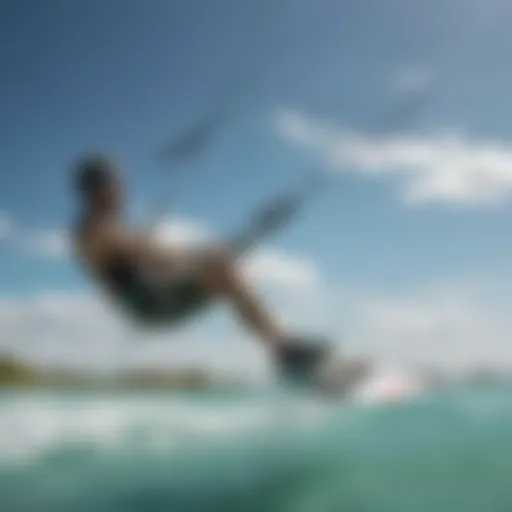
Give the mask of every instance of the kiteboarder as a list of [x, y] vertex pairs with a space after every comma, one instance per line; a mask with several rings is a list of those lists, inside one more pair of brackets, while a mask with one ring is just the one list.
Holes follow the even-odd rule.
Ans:
[[137, 232], [124, 224], [122, 214], [124, 200], [122, 176], [116, 164], [107, 156], [99, 154], [81, 158], [74, 169], [74, 188], [80, 204], [80, 217], [73, 230], [73, 238], [76, 257], [93, 280], [136, 321], [149, 325], [173, 325], [197, 314], [202, 307], [214, 301], [228, 300], [241, 320], [269, 349], [281, 372], [288, 376], [311, 376], [327, 355], [327, 344], [305, 337], [289, 335], [283, 331], [274, 317], [244, 279], [229, 251], [221, 245], [213, 245], [202, 250], [163, 246], [147, 232]]

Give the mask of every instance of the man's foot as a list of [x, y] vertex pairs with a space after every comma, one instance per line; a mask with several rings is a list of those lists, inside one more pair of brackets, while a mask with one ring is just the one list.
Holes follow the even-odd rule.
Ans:
[[278, 370], [281, 376], [288, 380], [303, 382], [308, 382], [315, 379], [317, 373], [320, 367], [326, 360], [330, 352], [330, 345], [323, 340], [318, 340], [306, 338], [288, 338], [279, 344], [276, 355]]

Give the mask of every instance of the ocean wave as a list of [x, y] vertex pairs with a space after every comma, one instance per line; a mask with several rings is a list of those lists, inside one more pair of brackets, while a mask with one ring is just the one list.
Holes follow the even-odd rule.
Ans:
[[68, 397], [55, 397], [42, 395], [19, 394], [0, 400], [0, 461], [28, 462], [53, 450], [65, 446], [80, 445], [107, 452], [116, 452], [133, 448], [164, 452], [215, 439], [231, 438], [264, 431], [302, 428], [319, 423], [332, 408], [314, 401], [304, 401], [284, 404], [278, 400], [261, 400], [256, 401], [240, 400], [219, 402], [199, 401], [188, 398], [164, 397], [83, 397], [79, 399]]
[[145, 512], [149, 511], [208, 512], [335, 512], [343, 510], [358, 512], [454, 512], [500, 512], [512, 510], [512, 494], [509, 483], [512, 466], [512, 417], [509, 388], [458, 391], [372, 407], [289, 397], [239, 397], [156, 395], [98, 397], [93, 395], [11, 394], [0, 397], [0, 502], [2, 512], [70, 512]]

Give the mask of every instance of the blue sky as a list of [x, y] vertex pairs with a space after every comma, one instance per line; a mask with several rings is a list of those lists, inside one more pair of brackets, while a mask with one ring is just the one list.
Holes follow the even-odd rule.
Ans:
[[[261, 199], [299, 178], [304, 167], [333, 156], [333, 142], [313, 140], [312, 131], [329, 126], [336, 134], [335, 148], [346, 132], [366, 134], [371, 119], [398, 100], [401, 76], [422, 73], [435, 77], [435, 88], [422, 116], [398, 142], [397, 158], [377, 163], [378, 172], [370, 176], [353, 171], [365, 156], [338, 159], [339, 182], [318, 199], [277, 242], [282, 252], [313, 263], [330, 288], [386, 297], [400, 296], [432, 284], [507, 282], [512, 276], [512, 244], [508, 235], [512, 209], [508, 203], [507, 146], [512, 137], [512, 104], [509, 100], [512, 77], [507, 55], [512, 39], [507, 23], [512, 7], [502, 0], [365, 1], [301, 0], [153, 0], [149, 1], [119, 0], [80, 2], [20, 0], [0, 3], [0, 74], [2, 81], [0, 133], [3, 143], [0, 152], [0, 208], [12, 231], [0, 243], [0, 288], [6, 300], [25, 298], [53, 290], [77, 294], [87, 285], [75, 267], [66, 259], [44, 257], [30, 241], [64, 228], [73, 220], [74, 206], [69, 190], [69, 167], [76, 156], [89, 149], [110, 152], [125, 166], [133, 211], [150, 207], [168, 184], [165, 171], [154, 158], [160, 146], [208, 111], [228, 89], [257, 75], [242, 96], [235, 116], [224, 126], [212, 146], [173, 180], [173, 211], [178, 217], [192, 219], [220, 233], [230, 232]], [[456, 132], [463, 139], [454, 162], [441, 161], [456, 182], [447, 196], [435, 189], [426, 200], [407, 201], [402, 183], [410, 168], [402, 163], [404, 151], [410, 151], [411, 137], [430, 156], [411, 163], [428, 183], [446, 133]], [[480, 188], [493, 187], [492, 199], [482, 202], [473, 190], [477, 179], [467, 161], [476, 158], [493, 167]], [[299, 141], [276, 121], [283, 113], [297, 116], [307, 132]], [[378, 159], [388, 150], [369, 140], [365, 151]], [[503, 148], [498, 164], [493, 152]], [[407, 168], [396, 175], [392, 166]]]

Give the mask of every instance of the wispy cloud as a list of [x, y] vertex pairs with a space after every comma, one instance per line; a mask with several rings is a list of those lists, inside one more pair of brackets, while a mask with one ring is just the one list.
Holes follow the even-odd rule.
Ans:
[[67, 232], [63, 230], [53, 229], [48, 229], [30, 230], [15, 220], [13, 216], [5, 212], [0, 212], [0, 240], [8, 241], [9, 244], [18, 249], [35, 255], [47, 258], [59, 259], [68, 257], [70, 250], [70, 245]]
[[[248, 277], [257, 284], [278, 286], [290, 289], [297, 292], [310, 290], [320, 283], [319, 271], [313, 262], [281, 250], [270, 248], [264, 248], [255, 251], [251, 256], [242, 262], [242, 267]], [[204, 246], [217, 240], [216, 236], [210, 228], [199, 221], [187, 218], [180, 218], [174, 217], [170, 219], [164, 219], [154, 228], [154, 236], [155, 240], [165, 246], [172, 246], [185, 249]], [[20, 243], [23, 249], [39, 257], [48, 258], [56, 260], [69, 258], [71, 254], [70, 240], [68, 234], [62, 230], [41, 230], [21, 236]]]
[[3, 212], [0, 212], [0, 240], [6, 239], [10, 237], [14, 232], [14, 222], [12, 218], [7, 214]]
[[512, 150], [503, 142], [475, 139], [456, 131], [446, 131], [423, 136], [404, 135], [373, 137], [311, 118], [298, 111], [286, 110], [276, 113], [276, 125], [281, 135], [315, 154], [323, 165], [337, 172], [359, 174], [367, 178], [377, 178], [388, 177], [400, 185], [404, 200], [415, 203], [434, 201], [471, 206], [494, 203], [512, 195]]
[[[187, 332], [143, 333], [127, 322], [123, 313], [101, 295], [85, 295], [50, 291], [25, 299], [16, 300], [7, 298], [0, 300], [0, 348], [35, 362], [79, 367], [90, 366], [99, 368], [127, 364], [170, 365], [196, 363], [219, 369], [261, 373], [268, 371], [265, 354], [261, 353], [257, 340], [249, 341], [252, 336], [236, 328], [236, 323], [230, 316], [227, 330], [222, 324], [206, 325], [198, 318], [198, 327]], [[267, 292], [272, 292], [276, 315], [282, 317], [280, 303], [291, 297], [295, 298], [296, 308], [288, 306], [287, 315], [304, 317], [304, 311], [311, 310], [303, 304], [319, 296], [322, 281], [318, 268], [308, 259], [270, 248], [261, 248], [244, 261], [242, 268], [250, 282], [261, 288], [262, 298], [267, 298]], [[184, 247], [192, 247], [213, 241], [217, 238], [208, 227], [196, 220], [174, 218], [156, 227], [155, 236], [161, 243]], [[70, 257], [69, 242], [65, 233], [57, 229], [32, 233], [21, 238], [21, 248], [40, 257], [62, 259]], [[224, 358], [227, 350], [231, 358]]]
[[71, 248], [68, 234], [63, 230], [42, 230], [32, 233], [28, 233], [21, 238], [21, 244], [24, 249], [35, 255], [46, 258], [55, 259], [61, 259], [69, 257]]
[[316, 288], [320, 287], [322, 282], [318, 267], [310, 260], [291, 255], [283, 251], [272, 249], [263, 249], [254, 253], [253, 257], [248, 259], [245, 265], [246, 273], [253, 281], [265, 284], [285, 286], [297, 292], [301, 291], [305, 293], [310, 292]]
[[426, 66], [415, 64], [411, 64], [411, 65], [400, 68], [391, 76], [391, 91], [400, 95], [407, 95], [421, 92], [432, 87], [436, 77], [433, 70]]
[[[258, 284], [284, 287], [298, 292], [311, 290], [320, 284], [321, 280], [318, 267], [310, 260], [284, 251], [272, 248], [263, 248], [256, 251], [242, 262], [242, 267], [248, 278]], [[201, 222], [190, 219], [173, 218], [172, 220], [164, 221], [155, 229], [155, 237], [163, 243], [181, 247], [188, 247], [201, 246], [218, 240], [212, 230]]]
[[431, 364], [453, 370], [465, 369], [484, 365], [512, 369], [512, 349], [510, 342], [512, 335], [512, 321], [508, 313], [512, 300], [512, 291], [508, 290], [505, 295], [498, 293], [498, 286], [486, 287], [475, 285], [445, 285], [435, 286], [420, 286], [405, 293], [367, 296], [360, 299], [354, 310], [358, 320], [358, 333], [356, 337], [360, 348], [379, 360], [397, 364]]
[[[37, 362], [79, 367], [109, 368], [126, 365], [146, 365], [160, 367], [193, 364], [201, 364], [216, 370], [252, 371], [261, 375], [269, 371], [268, 356], [256, 339], [238, 330], [231, 316], [227, 325], [198, 319], [198, 323], [186, 330], [160, 332], [151, 335], [135, 330], [110, 306], [97, 297], [55, 292], [17, 301], [12, 299], [0, 301], [1, 348]], [[400, 294], [352, 291], [344, 296], [334, 318], [346, 342], [348, 352], [365, 355], [378, 362], [394, 366], [429, 365], [454, 371], [483, 366], [512, 369], [512, 322], [509, 313], [512, 302], [512, 289], [498, 291], [498, 287], [462, 283], [418, 286]], [[303, 304], [294, 312], [295, 303], [287, 301], [289, 314], [300, 317], [300, 322], [294, 321], [295, 326], [305, 327], [318, 304], [317, 295], [303, 296]], [[340, 316], [351, 319], [351, 328], [341, 324]], [[280, 303], [276, 309], [277, 314], [282, 312]]]
[[257, 377], [265, 374], [269, 370], [263, 347], [255, 340], [248, 340], [238, 335], [235, 321], [229, 331], [198, 318], [198, 324], [185, 332], [173, 330], [159, 331], [153, 333], [138, 329], [126, 320], [112, 305], [95, 295], [72, 294], [57, 290], [22, 299], [0, 299], [0, 352], [14, 355], [35, 364], [81, 369], [110, 370], [129, 366], [163, 368], [200, 365], [215, 371], [227, 371], [231, 373], [248, 372]]
[[59, 291], [53, 291], [22, 299], [0, 299], [0, 320], [1, 328], [0, 347], [2, 351], [12, 353], [39, 364], [47, 363], [68, 365], [72, 367], [91, 364], [98, 367], [108, 358], [106, 354], [116, 348], [126, 337], [126, 330], [115, 316], [107, 303], [90, 296], [76, 295]]
[[174, 217], [170, 219], [163, 219], [155, 226], [154, 235], [156, 239], [165, 244], [182, 247], [188, 247], [202, 245], [212, 241], [214, 237], [210, 229], [199, 221], [187, 218], [180, 218]]

